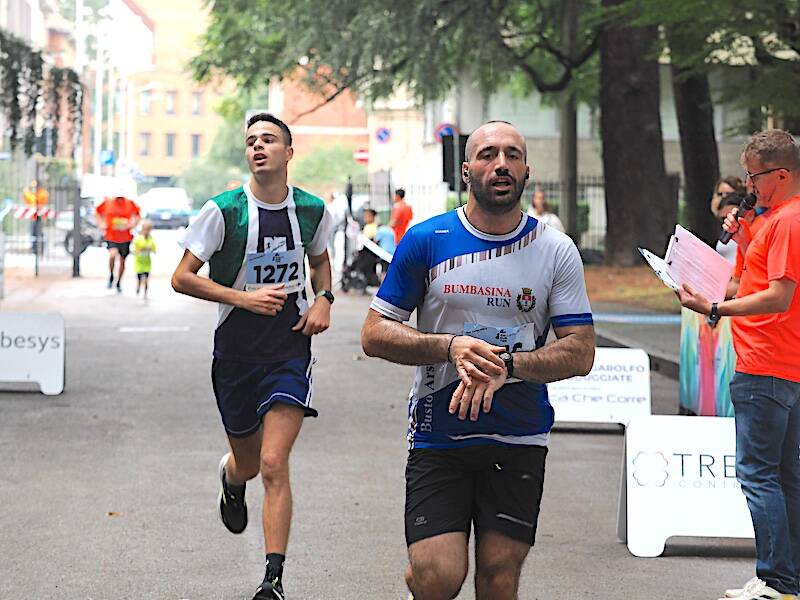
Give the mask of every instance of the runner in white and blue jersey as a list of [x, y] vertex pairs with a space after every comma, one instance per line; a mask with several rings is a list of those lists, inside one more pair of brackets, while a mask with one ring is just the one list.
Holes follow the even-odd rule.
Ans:
[[[553, 410], [548, 400], [546, 383], [590, 372], [594, 355], [594, 331], [579, 252], [568, 236], [523, 213], [519, 201], [529, 175], [524, 138], [507, 122], [489, 122], [475, 131], [468, 139], [463, 177], [469, 188], [467, 205], [416, 225], [407, 232], [396, 251], [386, 277], [374, 299], [362, 333], [365, 353], [399, 363], [417, 365], [416, 379], [409, 395], [408, 461], [406, 471], [406, 534], [410, 564], [405, 576], [411, 593], [423, 598], [445, 600], [456, 596], [467, 574], [468, 535], [474, 525], [476, 540], [476, 599], [481, 600], [515, 598], [521, 566], [535, 538]], [[416, 312], [416, 329], [403, 324]], [[546, 345], [551, 326], [557, 339]]]
[[[224, 526], [233, 533], [241, 533], [247, 525], [245, 483], [260, 474], [264, 487], [263, 527], [267, 570], [253, 600], [284, 600], [282, 576], [293, 506], [287, 461], [305, 416], [318, 416], [312, 405], [312, 371], [311, 336], [328, 329], [332, 302], [330, 264], [326, 250], [333, 222], [321, 199], [287, 184], [287, 165], [293, 154], [291, 133], [285, 123], [263, 112], [248, 119], [245, 154], [252, 174], [249, 184], [213, 197], [201, 210], [197, 219], [186, 231], [182, 244], [186, 251], [173, 277], [173, 285], [178, 292], [219, 303], [219, 317], [214, 339], [212, 384], [231, 450], [223, 456], [218, 467], [220, 480], [219, 513]], [[305, 290], [305, 258], [316, 299], [309, 308]], [[206, 261], [209, 265], [209, 278], [196, 275]]]

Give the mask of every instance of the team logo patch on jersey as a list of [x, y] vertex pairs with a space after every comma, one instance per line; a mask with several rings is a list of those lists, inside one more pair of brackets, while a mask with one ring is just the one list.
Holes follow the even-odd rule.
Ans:
[[536, 302], [535, 298], [532, 293], [532, 288], [523, 287], [521, 293], [517, 297], [516, 301], [518, 309], [523, 312], [528, 312], [534, 308]]

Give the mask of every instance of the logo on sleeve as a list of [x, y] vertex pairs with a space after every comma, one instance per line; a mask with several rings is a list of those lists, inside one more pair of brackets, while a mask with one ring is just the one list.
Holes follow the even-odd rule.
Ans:
[[516, 303], [519, 310], [523, 312], [528, 312], [534, 308], [536, 302], [535, 298], [532, 293], [532, 288], [523, 287], [521, 293], [517, 296]]

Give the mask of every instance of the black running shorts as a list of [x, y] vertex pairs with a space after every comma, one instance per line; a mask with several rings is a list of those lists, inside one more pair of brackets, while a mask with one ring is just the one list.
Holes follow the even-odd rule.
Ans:
[[116, 248], [123, 259], [127, 258], [130, 252], [130, 242], [116, 242], [105, 240], [106, 245], [109, 250]]
[[473, 522], [477, 539], [483, 530], [490, 530], [533, 546], [543, 488], [547, 448], [540, 446], [518, 446], [512, 447], [486, 444], [452, 449], [412, 449], [409, 454], [406, 470], [405, 532], [407, 545], [448, 532], [465, 532], [468, 536]]

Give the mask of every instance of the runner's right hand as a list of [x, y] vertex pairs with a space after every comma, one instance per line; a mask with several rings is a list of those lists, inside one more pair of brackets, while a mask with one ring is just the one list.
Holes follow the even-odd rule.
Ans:
[[244, 291], [239, 304], [239, 307], [254, 313], [270, 316], [275, 316], [283, 308], [285, 300], [289, 296], [283, 290], [285, 284], [278, 284], [276, 285], [266, 285], [260, 288], [250, 291]]
[[469, 389], [473, 384], [473, 378], [478, 381], [488, 383], [492, 377], [505, 372], [505, 363], [499, 358], [498, 354], [506, 350], [504, 347], [495, 346], [477, 338], [466, 335], [458, 335], [452, 342], [448, 359], [455, 367], [462, 383]]

